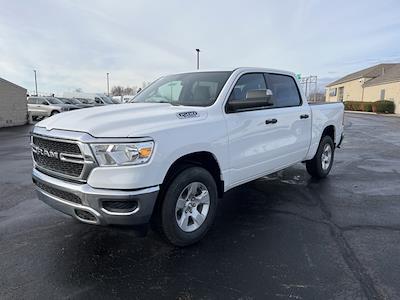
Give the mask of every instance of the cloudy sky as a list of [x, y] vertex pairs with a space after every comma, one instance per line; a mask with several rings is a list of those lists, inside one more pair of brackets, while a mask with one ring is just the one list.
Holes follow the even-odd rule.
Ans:
[[380, 62], [400, 62], [400, 0], [329, 1], [318, 0], [242, 1], [201, 1], [178, 0], [158, 1], [110, 1], [38, 0], [32, 1], [0, 0], [0, 76], [25, 87], [32, 92], [34, 88], [33, 68], [38, 71], [39, 92], [58, 93], [80, 88], [87, 92], [104, 92], [106, 88], [106, 73], [110, 72], [111, 85], [141, 85], [143, 81], [151, 81], [164, 74], [195, 69], [195, 48], [201, 48], [201, 68], [208, 69], [243, 66], [258, 66], [285, 69], [304, 75], [318, 75], [323, 82]]

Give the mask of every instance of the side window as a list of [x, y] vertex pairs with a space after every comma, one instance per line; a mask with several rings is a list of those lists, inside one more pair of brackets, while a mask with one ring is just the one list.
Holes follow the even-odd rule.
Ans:
[[37, 104], [42, 105], [47, 105], [48, 104], [46, 100], [42, 98], [37, 98]]
[[245, 101], [247, 92], [253, 90], [267, 89], [264, 76], [260, 73], [252, 73], [250, 74], [246, 74], [242, 75], [236, 83], [232, 91], [228, 101]]
[[297, 106], [301, 105], [301, 98], [296, 84], [294, 80], [291, 76], [276, 74], [267, 74], [268, 81], [269, 87], [273, 93], [273, 97], [275, 105], [275, 107], [284, 107]]
[[103, 103], [100, 98], [96, 97], [95, 98], [95, 102], [99, 104], [102, 104]]
[[36, 98], [28, 98], [28, 104], [36, 104], [37, 102]]

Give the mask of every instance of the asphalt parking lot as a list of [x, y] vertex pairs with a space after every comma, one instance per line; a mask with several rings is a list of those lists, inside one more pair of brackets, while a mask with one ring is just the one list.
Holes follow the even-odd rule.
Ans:
[[85, 225], [50, 208], [36, 199], [30, 175], [31, 163], [28, 137], [30, 126], [0, 129], [0, 299], [93, 298], [186, 299], [400, 299], [400, 118], [374, 115], [346, 114], [346, 138], [341, 149], [336, 152], [335, 163], [330, 176], [322, 181], [312, 181], [301, 164], [268, 177], [260, 179], [228, 192], [220, 203], [218, 216], [213, 228], [201, 243], [184, 249], [175, 248], [165, 243], [152, 231], [145, 237], [140, 237], [133, 230]]

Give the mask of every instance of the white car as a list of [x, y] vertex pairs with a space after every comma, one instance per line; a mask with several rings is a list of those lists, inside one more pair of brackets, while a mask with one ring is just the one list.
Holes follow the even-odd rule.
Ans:
[[33, 118], [40, 117], [47, 117], [52, 116], [59, 113], [73, 110], [81, 108], [71, 104], [67, 104], [63, 102], [57, 98], [51, 97], [44, 97], [32, 96], [27, 99], [28, 112]]
[[293, 73], [261, 68], [240, 68], [232, 70], [204, 72], [200, 71], [166, 76], [157, 80], [135, 97], [133, 103], [100, 107], [59, 115], [41, 122], [34, 127], [32, 137], [32, 148], [34, 160], [33, 179], [36, 185], [39, 198], [51, 206], [86, 223], [106, 225], [110, 224], [131, 225], [154, 222], [166, 238], [174, 245], [185, 246], [199, 241], [209, 229], [216, 214], [218, 200], [227, 191], [237, 186], [304, 161], [307, 171], [315, 178], [325, 178], [330, 171], [333, 163], [335, 150], [342, 142], [344, 109], [342, 102], [309, 106]]

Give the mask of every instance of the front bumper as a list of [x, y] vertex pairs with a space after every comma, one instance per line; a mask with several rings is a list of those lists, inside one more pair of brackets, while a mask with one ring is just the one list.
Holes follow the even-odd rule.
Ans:
[[[38, 198], [50, 206], [83, 222], [98, 225], [136, 225], [148, 223], [152, 214], [159, 190], [158, 186], [137, 190], [129, 191], [93, 188], [87, 184], [79, 184], [61, 180], [47, 175], [33, 168], [32, 177], [36, 187]], [[111, 210], [104, 205], [111, 202], [118, 203], [128, 202], [138, 204], [128, 210]]]

